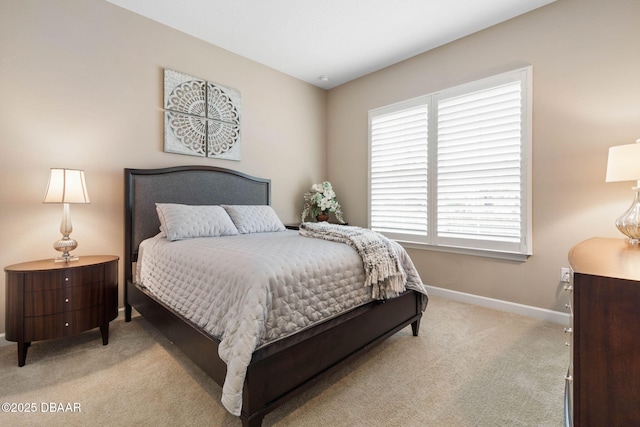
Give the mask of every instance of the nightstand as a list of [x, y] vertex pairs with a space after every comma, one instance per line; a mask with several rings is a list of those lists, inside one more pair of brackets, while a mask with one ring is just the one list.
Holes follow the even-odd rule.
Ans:
[[17, 342], [18, 352], [18, 366], [24, 366], [28, 347], [34, 341], [66, 337], [100, 326], [103, 344], [108, 345], [109, 322], [117, 317], [118, 291], [118, 256], [103, 255], [105, 256], [85, 256], [76, 261], [65, 263], [55, 263], [52, 259], [28, 262], [5, 267], [6, 277], [6, 340]]

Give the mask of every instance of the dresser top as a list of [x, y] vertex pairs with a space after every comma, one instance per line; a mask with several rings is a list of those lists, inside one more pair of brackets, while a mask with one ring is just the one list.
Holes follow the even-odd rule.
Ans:
[[640, 281], [640, 246], [636, 245], [629, 245], [624, 238], [592, 238], [577, 244], [570, 250], [568, 258], [572, 269], [577, 273], [622, 279]]
[[92, 255], [90, 256], [80, 256], [78, 260], [69, 262], [54, 262], [54, 259], [50, 259], [26, 262], [5, 267], [5, 271], [9, 272], [22, 272], [47, 271], [80, 267], [88, 266], [111, 262], [119, 259], [119, 256], [109, 255]]

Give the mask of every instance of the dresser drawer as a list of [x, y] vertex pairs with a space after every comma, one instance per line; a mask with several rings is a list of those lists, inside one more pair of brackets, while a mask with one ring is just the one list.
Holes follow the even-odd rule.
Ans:
[[33, 292], [50, 290], [89, 284], [98, 283], [102, 281], [104, 277], [104, 265], [96, 265], [77, 268], [62, 269], [53, 271], [41, 271], [31, 273], [25, 276], [24, 292]]
[[24, 316], [29, 317], [55, 314], [103, 305], [104, 303], [104, 284], [93, 284], [42, 291], [32, 292], [25, 292]]
[[24, 341], [33, 341], [46, 339], [59, 338], [67, 336], [100, 326], [104, 317], [104, 311], [99, 309], [91, 308], [44, 316], [28, 317], [24, 319], [25, 324], [24, 337]]

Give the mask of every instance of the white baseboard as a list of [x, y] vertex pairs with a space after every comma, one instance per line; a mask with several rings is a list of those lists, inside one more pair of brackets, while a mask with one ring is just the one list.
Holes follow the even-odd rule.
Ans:
[[430, 286], [426, 286], [430, 295], [436, 296], [462, 302], [502, 311], [530, 317], [562, 325], [570, 325], [570, 317], [569, 313], [565, 313], [501, 300], [455, 291], [447, 289]]

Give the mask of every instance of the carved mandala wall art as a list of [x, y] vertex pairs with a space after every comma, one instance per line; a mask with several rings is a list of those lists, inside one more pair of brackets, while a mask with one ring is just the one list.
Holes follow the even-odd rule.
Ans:
[[164, 77], [165, 139], [164, 144], [165, 152], [175, 153], [232, 160], [240, 160], [241, 135], [240, 130], [240, 94], [237, 90], [213, 83], [165, 68]]

